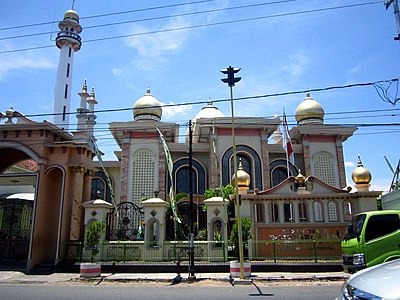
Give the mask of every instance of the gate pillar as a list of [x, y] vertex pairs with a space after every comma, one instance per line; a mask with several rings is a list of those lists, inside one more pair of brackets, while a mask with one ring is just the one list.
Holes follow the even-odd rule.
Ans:
[[163, 257], [163, 243], [165, 239], [166, 227], [166, 213], [169, 207], [169, 203], [159, 198], [152, 198], [141, 202], [144, 209], [145, 234], [144, 236], [145, 244], [144, 259], [147, 260], [160, 261]]
[[229, 203], [229, 200], [225, 200], [221, 197], [213, 197], [208, 199], [204, 200], [204, 203], [207, 207], [207, 239], [209, 242], [209, 254], [210, 260], [220, 260], [222, 257], [225, 262], [227, 251], [227, 244], [228, 240], [227, 231], [227, 224], [228, 218], [227, 211], [227, 207]]

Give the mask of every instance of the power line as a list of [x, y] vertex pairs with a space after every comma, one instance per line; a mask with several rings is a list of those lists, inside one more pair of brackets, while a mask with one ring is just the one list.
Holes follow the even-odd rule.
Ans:
[[[183, 6], [187, 5], [198, 4], [208, 2], [212, 2], [216, 0], [200, 0], [202, 1], [198, 1], [182, 3], [166, 5], [153, 7], [138, 9], [125, 11], [109, 13], [105, 14], [93, 15], [92, 16], [80, 17], [80, 20], [85, 19], [89, 19], [109, 16], [114, 15], [126, 14], [131, 13], [139, 12], [169, 8]], [[6, 27], [0, 28], [0, 32], [1, 31], [24, 28], [31, 27], [46, 25], [54, 24], [59, 22], [62, 20], [57, 20], [59, 21], [52, 21], [36, 23], [31, 24], [19, 25], [10, 27]]]
[[[109, 23], [102, 24], [89, 26], [84, 27], [85, 31], [88, 29], [92, 29], [96, 28], [127, 24], [158, 20], [185, 16], [189, 16], [208, 13], [214, 13], [216, 12], [232, 10], [248, 8], [257, 7], [275, 4], [280, 4], [284, 3], [298, 1], [296, 0], [282, 0], [278, 1], [268, 2], [245, 5], [224, 8], [210, 9], [201, 11], [184, 13], [168, 15], [139, 19]], [[51, 34], [54, 32], [42, 32], [40, 33], [36, 33], [13, 36], [0, 38], [0, 40], [7, 40], [21, 38], [37, 36]]]
[[[332, 86], [321, 88], [317, 88], [302, 90], [277, 93], [259, 95], [242, 97], [235, 98], [235, 101], [241, 101], [253, 99], [269, 98], [273, 97], [293, 95], [302, 94], [309, 92], [317, 92], [333, 90], [338, 89], [342, 89], [358, 87], [374, 86], [374, 85], [386, 83], [392, 83], [400, 80], [396, 78], [394, 79], [382, 80], [371, 82], [350, 84], [346, 85], [338, 86]], [[205, 101], [200, 101], [186, 102], [174, 104], [169, 104], [159, 105], [163, 108], [168, 107], [175, 107], [193, 105], [208, 104], [209, 100]], [[124, 111], [130, 111], [134, 108], [130, 107], [125, 108], [119, 108], [109, 109], [90, 111], [90, 113], [104, 113]], [[42, 114], [34, 114], [26, 115], [26, 117], [41, 117], [48, 116], [61, 115], [64, 113], [46, 113]], [[214, 100], [211, 102], [216, 103], [228, 102], [231, 100], [227, 98]], [[65, 114], [76, 114], [76, 112], [68, 112]], [[147, 109], [152, 107], [146, 107]]]
[[[263, 16], [248, 18], [210, 23], [179, 27], [166, 29], [143, 32], [130, 34], [99, 38], [86, 40], [85, 43], [97, 42], [130, 37], [146, 35], [152, 34], [172, 32], [176, 31], [193, 29], [232, 24], [246, 22], [251, 21], [262, 20], [272, 18], [284, 17], [303, 14], [313, 13], [333, 10], [344, 9], [377, 4], [382, 2], [379, 1], [370, 1], [372, 2], [354, 4], [323, 8], [307, 10], [295, 12], [285, 13]], [[0, 51], [0, 54], [19, 52], [23, 51], [40, 49], [45, 48], [54, 47], [54, 45], [50, 45], [46, 46], [32, 47], [28, 48]]]

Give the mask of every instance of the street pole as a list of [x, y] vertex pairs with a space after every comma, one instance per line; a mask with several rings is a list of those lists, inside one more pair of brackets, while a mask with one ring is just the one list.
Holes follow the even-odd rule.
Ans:
[[193, 206], [194, 208], [193, 201], [193, 197], [192, 174], [192, 166], [193, 162], [192, 153], [192, 123], [190, 119], [189, 122], [189, 177], [189, 213], [190, 217], [189, 222], [190, 222], [189, 245], [189, 279], [191, 280], [195, 280], [196, 278], [194, 272], [194, 219]]
[[244, 279], [244, 270], [243, 251], [242, 228], [240, 212], [240, 203], [237, 174], [238, 170], [237, 155], [235, 137], [234, 109], [233, 98], [233, 87], [235, 83], [241, 80], [241, 77], [236, 77], [236, 79], [234, 74], [240, 71], [240, 68], [234, 68], [230, 66], [225, 70], [221, 70], [222, 74], [227, 74], [228, 78], [220, 79], [225, 83], [227, 83], [230, 88], [231, 112], [232, 133], [233, 155], [234, 164], [235, 182], [235, 208], [236, 222], [238, 230], [238, 239], [240, 271], [240, 279]]

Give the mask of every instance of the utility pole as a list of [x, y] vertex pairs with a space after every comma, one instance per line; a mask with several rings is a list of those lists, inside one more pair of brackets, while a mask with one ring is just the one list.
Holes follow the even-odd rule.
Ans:
[[238, 170], [238, 165], [237, 161], [235, 135], [234, 115], [233, 94], [233, 87], [235, 83], [240, 81], [241, 77], [235, 77], [235, 73], [238, 73], [242, 68], [234, 68], [230, 66], [225, 70], [221, 70], [222, 74], [227, 74], [227, 78], [220, 79], [222, 82], [227, 83], [230, 88], [231, 108], [232, 135], [233, 153], [234, 166], [235, 178], [235, 208], [236, 222], [238, 230], [239, 255], [240, 269], [240, 279], [244, 279], [244, 273], [243, 252], [242, 229], [241, 219], [240, 214], [240, 202], [238, 184], [238, 178], [237, 174]]
[[194, 214], [193, 210], [194, 210], [193, 200], [193, 196], [192, 173], [192, 166], [193, 162], [192, 155], [192, 123], [190, 119], [189, 121], [189, 177], [189, 214], [190, 229], [189, 238], [189, 281], [194, 281], [196, 278], [194, 272]]
[[398, 35], [393, 39], [396, 40], [400, 40], [400, 14], [399, 9], [398, 0], [387, 0], [385, 1], [385, 5], [386, 11], [393, 3], [395, 17], [396, 19], [396, 23]]

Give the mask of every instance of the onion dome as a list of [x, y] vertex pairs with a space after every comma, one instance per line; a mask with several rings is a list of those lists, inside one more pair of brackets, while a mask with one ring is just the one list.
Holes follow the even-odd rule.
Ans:
[[162, 114], [162, 110], [160, 102], [150, 93], [150, 88], [148, 88], [146, 93], [144, 96], [137, 100], [133, 107], [133, 110], [134, 120], [151, 120], [160, 121], [161, 119]]
[[352, 179], [355, 184], [368, 184], [371, 182], [372, 176], [368, 169], [364, 168], [360, 156], [358, 156], [358, 162], [357, 167], [353, 170], [352, 175]]
[[213, 118], [224, 117], [223, 113], [219, 111], [219, 109], [215, 106], [214, 106], [212, 101], [210, 100], [209, 100], [206, 106], [203, 107], [198, 114], [194, 117], [193, 121], [194, 121], [201, 118]]
[[[243, 169], [241, 161], [239, 161], [239, 165], [237, 173], [238, 183], [238, 187], [246, 187], [246, 188], [250, 187], [250, 181], [251, 183], [250, 175], [246, 172]], [[234, 174], [231, 181], [233, 186], [237, 185], [236, 184], [236, 174]]]
[[79, 17], [78, 13], [74, 10], [70, 9], [72, 10], [67, 10], [64, 15], [64, 20], [71, 20], [75, 21], [79, 23]]
[[63, 30], [67, 27], [71, 27], [72, 26], [76, 32], [76, 33], [80, 33], [82, 30], [82, 28], [79, 23], [79, 17], [78, 13], [74, 10], [70, 9], [72, 10], [68, 10], [65, 12], [63, 21], [59, 22], [59, 27], [62, 31]]
[[297, 123], [300, 125], [309, 124], [323, 124], [324, 114], [324, 110], [322, 106], [309, 95], [311, 94], [307, 92], [306, 97], [303, 101], [297, 108], [295, 114]]

